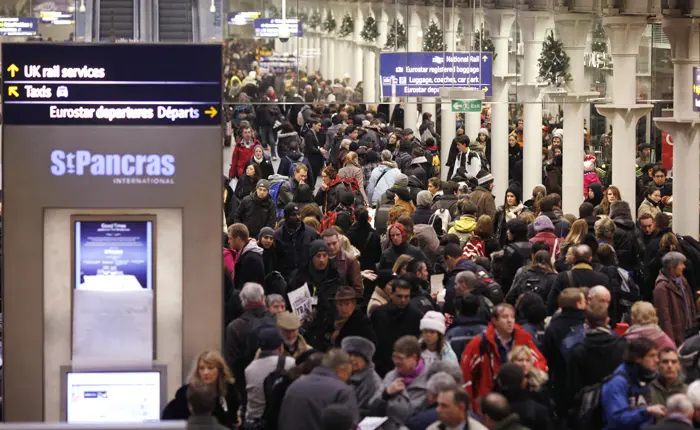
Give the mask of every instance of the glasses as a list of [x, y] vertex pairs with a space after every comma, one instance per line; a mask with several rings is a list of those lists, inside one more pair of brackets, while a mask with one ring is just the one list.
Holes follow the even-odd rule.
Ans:
[[392, 360], [395, 361], [400, 362], [406, 360], [408, 357], [398, 354], [392, 354]]

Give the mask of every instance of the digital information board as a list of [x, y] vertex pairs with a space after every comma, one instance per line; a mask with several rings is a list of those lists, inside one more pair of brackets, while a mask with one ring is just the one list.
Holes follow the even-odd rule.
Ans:
[[105, 284], [115, 285], [114, 289], [152, 289], [153, 252], [153, 232], [152, 221], [75, 221], [75, 289], [90, 288], [94, 285]]
[[212, 44], [169, 45], [165, 44], [81, 44], [3, 43], [2, 47], [3, 87], [3, 116], [5, 125], [221, 125], [222, 67], [221, 45]]
[[0, 17], [0, 36], [35, 36], [38, 32], [38, 19], [34, 17]]
[[254, 21], [254, 29], [255, 37], [268, 38], [276, 38], [280, 37], [280, 30], [283, 25], [287, 27], [288, 33], [288, 37], [299, 37], [303, 36], [303, 29], [300, 20], [297, 18], [287, 18], [284, 24], [282, 19], [274, 18], [259, 18]]

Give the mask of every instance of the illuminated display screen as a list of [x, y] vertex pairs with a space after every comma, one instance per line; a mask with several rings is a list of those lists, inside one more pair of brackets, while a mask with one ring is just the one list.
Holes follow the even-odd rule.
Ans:
[[10, 125], [221, 125], [221, 46], [213, 44], [200, 45], [134, 44], [70, 44], [11, 43], [2, 45], [3, 89], [3, 109], [4, 123]]

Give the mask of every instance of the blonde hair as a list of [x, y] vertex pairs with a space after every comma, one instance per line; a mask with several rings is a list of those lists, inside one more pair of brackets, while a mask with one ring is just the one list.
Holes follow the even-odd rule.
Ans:
[[194, 361], [193, 365], [188, 378], [188, 383], [203, 383], [199, 376], [199, 366], [201, 362], [203, 362], [217, 368], [218, 374], [216, 383], [218, 395], [224, 398], [227, 394], [228, 384], [234, 384], [234, 379], [221, 353], [215, 350], [206, 350], [200, 354]]
[[349, 163], [356, 166], [359, 166], [358, 157], [357, 153], [352, 151], [346, 154], [344, 162]]
[[637, 324], [641, 325], [652, 324], [658, 324], [658, 317], [656, 311], [654, 307], [651, 303], [644, 301], [639, 301], [634, 303], [631, 309], [631, 321], [633, 325]]
[[401, 269], [405, 268], [408, 264], [408, 263], [414, 259], [413, 257], [407, 254], [401, 254], [397, 259], [392, 269], [392, 271], [398, 275], [399, 274], [400, 274]]
[[579, 219], [571, 224], [571, 228], [569, 233], [563, 241], [561, 245], [562, 248], [567, 248], [573, 245], [578, 245], [581, 241], [584, 236], [588, 233], [588, 225], [587, 221], [583, 219]]
[[526, 222], [527, 225], [531, 224], [536, 220], [535, 216], [532, 212], [528, 211], [522, 211], [518, 216], [518, 218]]
[[531, 362], [532, 362], [535, 356], [531, 348], [526, 345], [519, 345], [521, 346], [516, 346], [512, 348], [508, 355], [508, 362], [511, 363], [515, 361], [522, 353], [527, 354]]

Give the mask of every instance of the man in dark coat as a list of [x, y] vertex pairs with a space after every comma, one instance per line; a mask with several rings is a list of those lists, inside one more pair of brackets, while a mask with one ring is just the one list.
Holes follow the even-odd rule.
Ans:
[[251, 237], [257, 237], [260, 231], [264, 227], [273, 227], [276, 219], [276, 205], [269, 195], [270, 183], [264, 179], [257, 181], [255, 193], [245, 196], [239, 205], [234, 218], [235, 222], [245, 224]]
[[401, 280], [396, 280], [391, 283], [392, 292], [390, 303], [376, 308], [371, 315], [371, 322], [377, 337], [377, 350], [374, 357], [377, 373], [382, 377], [394, 368], [392, 357], [394, 343], [401, 337], [407, 335], [418, 336], [420, 329], [420, 322], [422, 315], [417, 309], [410, 305], [411, 286], [408, 282]]
[[357, 306], [357, 300], [363, 298], [352, 287], [342, 286], [337, 291], [331, 302], [335, 305], [335, 310], [321, 323], [318, 335], [309, 339], [310, 344], [316, 349], [325, 351], [333, 347], [340, 347], [343, 339], [352, 336], [358, 336], [366, 339], [375, 344], [377, 340], [375, 333], [366, 315]]
[[312, 228], [305, 225], [299, 219], [299, 210], [295, 204], [291, 203], [285, 206], [284, 211], [284, 220], [281, 225], [275, 232], [274, 239], [278, 265], [277, 269], [287, 281], [291, 280], [293, 276], [300, 267], [308, 267], [310, 259], [309, 251], [309, 247], [312, 241], [317, 239], [318, 235]]
[[628, 203], [624, 201], [616, 201], [611, 204], [610, 211], [610, 217], [614, 222], [616, 226], [614, 234], [614, 248], [617, 255], [619, 266], [625, 270], [632, 271], [641, 266], [640, 257], [641, 259], [641, 247], [638, 242], [635, 222], [632, 218], [630, 207]]
[[453, 244], [448, 244], [444, 247], [443, 254], [448, 271], [443, 278], [443, 284], [445, 288], [445, 301], [443, 307], [443, 312], [448, 314], [455, 315], [455, 307], [456, 297], [460, 296], [456, 290], [457, 286], [456, 278], [459, 273], [464, 271], [468, 271], [475, 274], [479, 272], [485, 272], [485, 269], [475, 263], [467, 257], [463, 256], [463, 252], [459, 245]]
[[574, 265], [570, 271], [559, 273], [552, 287], [547, 302], [548, 312], [551, 316], [558, 309], [558, 298], [561, 292], [570, 287], [581, 288], [585, 287], [590, 288], [600, 285], [605, 286], [609, 285], [609, 278], [605, 275], [601, 273], [593, 271], [592, 263], [593, 259], [591, 248], [586, 245], [578, 245], [573, 249]]
[[229, 237], [229, 245], [233, 251], [239, 254], [234, 270], [234, 286], [236, 290], [240, 290], [247, 282], [252, 282], [263, 285], [266, 276], [263, 257], [263, 249], [259, 247], [255, 241], [249, 241], [249, 237], [248, 230], [244, 224], [236, 223], [228, 227]]
[[562, 420], [566, 420], [566, 413], [571, 406], [566, 379], [566, 365], [568, 358], [564, 356], [567, 352], [562, 343], [567, 336], [577, 330], [582, 330], [585, 318], [586, 299], [579, 288], [567, 288], [558, 296], [558, 305], [561, 309], [561, 312], [553, 316], [545, 331], [542, 352], [547, 359], [551, 384], [553, 389], [553, 398], [557, 400], [558, 415]]

